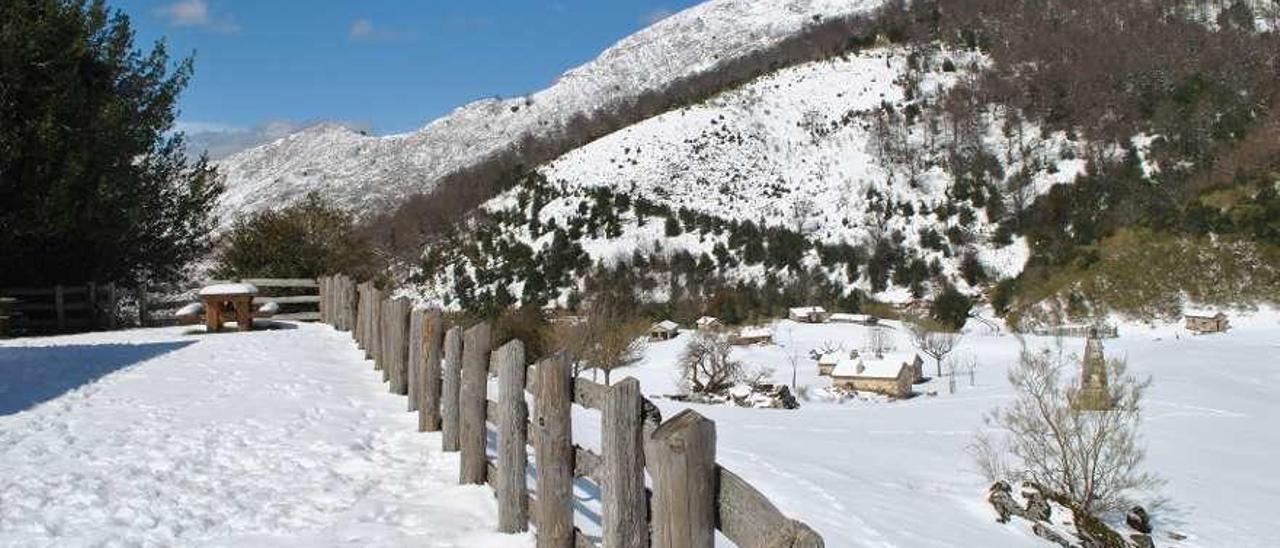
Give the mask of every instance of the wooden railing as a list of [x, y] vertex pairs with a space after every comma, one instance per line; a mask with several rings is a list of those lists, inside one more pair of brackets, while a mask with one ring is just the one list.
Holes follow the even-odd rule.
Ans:
[[115, 327], [118, 297], [115, 285], [90, 283], [83, 285], [58, 285], [50, 287], [20, 287], [0, 289], [0, 298], [6, 302], [0, 308], [0, 324], [7, 324], [7, 332], [15, 333], [83, 331], [97, 329], [111, 329]]
[[[535, 525], [538, 547], [632, 547], [711, 548], [717, 530], [740, 547], [823, 547], [823, 539], [807, 525], [784, 516], [766, 497], [741, 478], [716, 463], [716, 423], [689, 409], [663, 422], [657, 407], [642, 396], [638, 380], [629, 377], [610, 387], [573, 376], [569, 358], [562, 353], [529, 365], [522, 341], [512, 340], [493, 350], [489, 323], [448, 327], [441, 312], [412, 307], [406, 298], [393, 299], [370, 283], [358, 283], [344, 275], [319, 279], [321, 321], [351, 333], [394, 393], [408, 396], [408, 410], [418, 413], [420, 431], [441, 431], [443, 451], [461, 452], [460, 483], [492, 485], [498, 497], [499, 532], [522, 532]], [[590, 537], [575, 526], [573, 486], [577, 480], [593, 483], [601, 491], [601, 538]], [[599, 454], [574, 442], [572, 404], [600, 411], [602, 423]], [[528, 447], [534, 448], [535, 491], [530, 494], [526, 477], [529, 461]], [[489, 399], [489, 379], [497, 376], [497, 400]], [[496, 447], [487, 446], [489, 423], [496, 432]], [[526, 393], [533, 395], [532, 418], [526, 402]]]
[[[320, 319], [319, 307], [320, 299], [318, 281], [312, 278], [248, 278], [237, 281], [255, 285], [260, 291], [258, 301], [274, 301], [280, 304], [282, 313], [275, 315], [273, 319], [299, 321], [316, 321]], [[152, 291], [144, 289], [137, 294], [138, 301], [139, 323], [144, 326], [172, 325], [178, 321], [174, 314], [180, 308], [197, 300], [197, 294], [200, 288], [209, 285], [234, 282], [231, 280], [207, 280], [200, 283], [195, 287], [179, 291], [158, 294]]]

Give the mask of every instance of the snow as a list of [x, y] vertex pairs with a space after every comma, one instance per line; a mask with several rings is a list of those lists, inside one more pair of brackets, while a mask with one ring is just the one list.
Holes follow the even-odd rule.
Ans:
[[622, 40], [591, 61], [564, 74], [549, 88], [523, 97], [480, 100], [459, 108], [415, 132], [383, 137], [366, 136], [337, 124], [323, 124], [216, 162], [220, 173], [226, 174], [226, 189], [215, 215], [226, 228], [238, 215], [291, 203], [314, 190], [363, 214], [385, 210], [414, 194], [429, 191], [437, 179], [515, 145], [526, 135], [561, 131], [575, 115], [588, 114], [612, 105], [632, 101], [648, 91], [662, 89], [680, 79], [712, 70], [770, 46], [812, 24], [815, 18], [833, 18], [864, 13], [880, 5], [882, 0], [710, 0], [674, 14]]
[[440, 452], [439, 434], [418, 434], [416, 415], [405, 413], [405, 399], [390, 395], [347, 335], [316, 325], [283, 324], [285, 329], [220, 335], [197, 335], [178, 327], [0, 342], [0, 512], [0, 546], [283, 546], [460, 546], [511, 547], [533, 546], [532, 535], [496, 535], [496, 506], [488, 486], [457, 486], [458, 457]]
[[274, 301], [267, 301], [258, 308], [257, 312], [261, 314], [270, 315], [274, 315], [280, 313], [280, 306], [278, 302]]
[[200, 301], [195, 303], [190, 303], [178, 309], [174, 314], [177, 317], [190, 317], [199, 315], [203, 312], [204, 306]]
[[653, 325], [653, 329], [665, 331], [674, 331], [678, 330], [679, 326], [676, 322], [669, 320], [664, 320]]
[[244, 283], [230, 283], [228, 284], [216, 284], [203, 287], [199, 292], [199, 296], [219, 296], [226, 295], [230, 296], [237, 295], [255, 295], [259, 292], [255, 285]]
[[[725, 405], [699, 405], [661, 398], [679, 391], [676, 357], [692, 335], [648, 345], [644, 359], [634, 366], [613, 371], [614, 382], [631, 375], [641, 381], [643, 392], [661, 408], [664, 418], [690, 407], [717, 422], [718, 461], [763, 491], [783, 512], [816, 528], [830, 547], [897, 547], [1044, 546], [1025, 522], [1001, 525], [985, 500], [987, 485], [966, 452], [976, 433], [985, 429], [983, 414], [1012, 399], [1006, 373], [1020, 351], [1019, 338], [972, 323], [953, 356], [976, 359], [975, 386], [961, 373], [955, 394], [948, 394], [945, 377], [914, 386], [919, 396], [899, 402], [876, 396], [849, 397], [828, 391], [832, 380], [819, 376], [808, 351], [825, 347], [862, 348], [871, 328], [854, 324], [803, 324], [784, 320], [775, 325], [785, 345], [734, 348], [733, 358], [753, 369], [773, 369], [772, 382], [791, 384], [790, 355], [799, 355], [798, 383], [808, 394], [799, 410], [748, 409]], [[1172, 501], [1170, 507], [1152, 512], [1158, 547], [1280, 547], [1280, 532], [1275, 529], [1274, 507], [1280, 500], [1280, 476], [1273, 474], [1276, 447], [1280, 446], [1280, 407], [1274, 395], [1280, 391], [1280, 310], [1265, 309], [1233, 319], [1234, 330], [1214, 337], [1193, 337], [1177, 323], [1156, 325], [1121, 324], [1119, 338], [1104, 341], [1107, 356], [1127, 358], [1132, 373], [1153, 376], [1144, 422], [1149, 468], [1170, 481], [1162, 493]], [[1061, 340], [1069, 353], [1082, 354], [1083, 338], [1023, 337], [1032, 348], [1051, 347]], [[895, 321], [884, 321], [900, 352], [912, 350], [904, 328]], [[1189, 536], [1181, 542], [1167, 538], [1170, 531]]]
[[896, 378], [907, 364], [915, 361], [915, 354], [902, 353], [900, 354], [886, 354], [879, 356], [870, 354], [847, 358], [838, 362], [830, 375], [836, 377]]

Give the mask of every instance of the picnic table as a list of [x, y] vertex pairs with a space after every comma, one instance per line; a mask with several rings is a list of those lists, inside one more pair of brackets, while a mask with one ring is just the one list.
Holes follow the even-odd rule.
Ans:
[[211, 285], [203, 288], [198, 292], [204, 307], [207, 332], [221, 332], [224, 320], [224, 313], [233, 312], [239, 331], [250, 331], [253, 327], [253, 312], [252, 303], [258, 292], [257, 288], [251, 284], [239, 283]]

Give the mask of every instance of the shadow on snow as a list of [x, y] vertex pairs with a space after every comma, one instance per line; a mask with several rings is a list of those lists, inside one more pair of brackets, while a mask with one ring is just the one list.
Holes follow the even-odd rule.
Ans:
[[195, 343], [184, 341], [132, 345], [128, 344], [76, 345], [37, 347], [0, 347], [0, 416], [16, 413], [50, 400], [111, 373]]

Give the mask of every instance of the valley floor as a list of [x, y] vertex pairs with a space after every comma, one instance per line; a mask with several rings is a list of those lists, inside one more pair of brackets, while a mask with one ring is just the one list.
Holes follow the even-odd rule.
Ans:
[[294, 329], [218, 335], [188, 334], [181, 327], [0, 342], [0, 546], [430, 546], [435, 547], [532, 546], [532, 535], [495, 535], [496, 507], [489, 487], [457, 487], [458, 455], [441, 453], [439, 434], [418, 434], [416, 414], [405, 413], [405, 398], [391, 396], [347, 335], [318, 325], [299, 325]]
[[[773, 367], [775, 382], [790, 384], [789, 345], [800, 350], [799, 385], [809, 386], [810, 400], [794, 411], [686, 404], [657, 400], [666, 417], [689, 406], [717, 421], [720, 462], [757, 486], [784, 511], [822, 532], [829, 547], [917, 546], [942, 547], [1051, 545], [1031, 535], [1026, 522], [997, 525], [995, 512], [985, 502], [987, 484], [966, 452], [988, 411], [1013, 398], [1006, 374], [1021, 349], [1018, 338], [971, 322], [962, 345], [952, 355], [972, 355], [979, 364], [974, 385], [962, 374], [952, 395], [942, 380], [916, 386], [917, 393], [937, 392], [897, 402], [871, 398], [841, 402], [822, 399], [830, 380], [819, 376], [807, 352], [828, 342], [860, 349], [868, 328], [854, 325], [806, 325], [785, 321], [774, 324], [777, 345], [739, 349], [734, 356], [749, 365]], [[1231, 319], [1235, 327], [1226, 334], [1194, 336], [1175, 326], [1120, 325], [1120, 338], [1103, 341], [1109, 357], [1128, 357], [1130, 372], [1154, 378], [1145, 409], [1145, 438], [1148, 445], [1148, 469], [1166, 478], [1170, 506], [1154, 513], [1157, 546], [1212, 547], [1280, 546], [1273, 508], [1280, 503], [1280, 475], [1274, 474], [1280, 431], [1280, 312], [1271, 310]], [[676, 391], [675, 361], [691, 334], [683, 333], [677, 340], [649, 344], [643, 363], [612, 375], [638, 377], [650, 398]], [[1066, 351], [1079, 356], [1085, 348], [1083, 338], [1061, 339]], [[1026, 337], [1031, 348], [1055, 346], [1054, 338]], [[901, 351], [911, 348], [904, 333], [896, 344]], [[934, 375], [934, 363], [926, 357], [925, 375]], [[1184, 541], [1169, 540], [1170, 531], [1188, 536]]]

